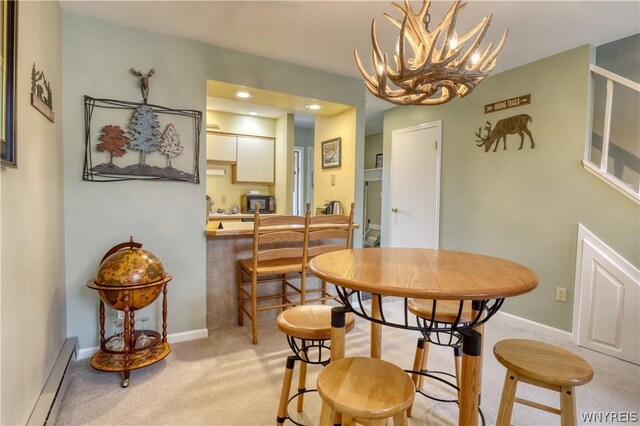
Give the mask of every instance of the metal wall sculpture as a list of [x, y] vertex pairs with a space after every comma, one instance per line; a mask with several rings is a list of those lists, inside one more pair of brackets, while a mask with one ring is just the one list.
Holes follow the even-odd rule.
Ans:
[[40, 112], [52, 122], [55, 122], [55, 115], [53, 109], [53, 97], [50, 83], [45, 76], [44, 71], [37, 71], [36, 66], [34, 61], [31, 74], [31, 105]]
[[[96, 99], [85, 95], [85, 155], [83, 180], [92, 181], [115, 181], [141, 179], [154, 179], [173, 180], [199, 184], [199, 138], [201, 130], [202, 112], [188, 109], [173, 109], [147, 103], [149, 91], [149, 78], [156, 72], [152, 69], [145, 75], [133, 69], [133, 73], [140, 78], [143, 103], [109, 99]], [[186, 153], [192, 153], [191, 157], [181, 157]], [[137, 159], [134, 151], [138, 151]]]
[[529, 136], [531, 143], [531, 149], [534, 149], [535, 145], [531, 133], [527, 127], [528, 123], [533, 121], [530, 115], [524, 114], [514, 116], [499, 120], [494, 129], [489, 121], [485, 122], [488, 124], [484, 128], [486, 135], [482, 136], [482, 126], [474, 135], [479, 138], [476, 140], [478, 148], [484, 146], [485, 152], [488, 152], [492, 145], [495, 143], [494, 151], [495, 153], [499, 145], [500, 139], [502, 139], [503, 145], [503, 150], [506, 150], [506, 137], [510, 134], [519, 134], [521, 137], [520, 151], [523, 147], [524, 143], [524, 136], [525, 132]]

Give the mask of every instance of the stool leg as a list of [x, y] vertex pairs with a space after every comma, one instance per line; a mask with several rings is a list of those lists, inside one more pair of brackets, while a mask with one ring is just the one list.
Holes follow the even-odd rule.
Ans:
[[458, 346], [457, 346], [453, 348], [454, 352], [454, 361], [456, 381], [456, 384], [458, 388], [458, 400], [460, 391], [461, 383], [460, 379], [461, 375], [461, 362], [462, 352], [460, 347]]
[[[425, 339], [424, 351], [422, 356], [422, 360], [420, 369], [422, 370], [426, 370], [427, 368], [427, 364], [430, 347], [430, 343], [429, 341]], [[426, 376], [420, 375], [419, 376], [417, 387], [417, 389], [422, 389], [424, 385], [424, 377]]]
[[574, 387], [561, 387], [560, 396], [561, 417], [561, 421], [563, 426], [572, 426], [576, 425], [576, 413], [575, 400]]
[[[412, 370], [416, 371], [420, 370], [420, 367], [423, 360], [425, 341], [424, 339], [418, 339], [417, 344]], [[419, 380], [422, 376], [418, 374], [414, 373], [412, 375], [412, 379], [417, 389], [417, 385], [418, 387]], [[407, 409], [407, 414], [410, 418], [411, 415], [413, 404]]]
[[327, 403], [323, 401], [320, 419], [319, 422], [319, 426], [334, 426], [334, 419], [336, 415], [335, 411]]
[[322, 280], [322, 299], [324, 299], [320, 302], [323, 304], [326, 304], [327, 290], [327, 284], [325, 280]]
[[[298, 387], [298, 392], [302, 392], [306, 390], [307, 363], [306, 356], [302, 350], [299, 355], [301, 360], [300, 365]], [[297, 407], [297, 412], [300, 413], [303, 411], [304, 397], [304, 392], [298, 396]]]
[[281, 396], [278, 410], [277, 419], [277, 425], [283, 425], [286, 418], [287, 402], [288, 402], [291, 385], [292, 381], [293, 371], [295, 365], [296, 357], [294, 356], [289, 356], [287, 359], [286, 366], [281, 392]]
[[243, 308], [244, 304], [244, 299], [242, 291], [243, 275], [242, 269], [238, 266], [237, 275], [238, 300], [238, 325], [243, 327], [244, 320], [243, 322], [244, 316]]
[[389, 419], [373, 419], [368, 421], [368, 426], [386, 426], [387, 424], [387, 420]]
[[354, 424], [353, 417], [345, 415], [342, 416], [342, 421], [341, 425], [344, 426], [351, 426]]
[[497, 420], [496, 422], [497, 426], [509, 426], [511, 419], [516, 392], [519, 376], [515, 373], [509, 370], [507, 370], [501, 398]]
[[406, 410], [401, 411], [403, 412], [397, 414], [393, 416], [393, 420], [394, 426], [407, 426], [407, 416], [408, 414]]

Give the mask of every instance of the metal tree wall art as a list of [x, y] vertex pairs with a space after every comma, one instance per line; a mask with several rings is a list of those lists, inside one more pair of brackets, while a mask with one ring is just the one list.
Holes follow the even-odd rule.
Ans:
[[[200, 111], [184, 109], [173, 109], [147, 103], [149, 91], [148, 78], [156, 72], [152, 69], [146, 76], [134, 71], [139, 76], [144, 103], [139, 103], [108, 99], [95, 99], [85, 95], [85, 158], [83, 180], [94, 181], [111, 181], [141, 179], [154, 179], [175, 180], [199, 183], [198, 159], [202, 115]], [[108, 154], [108, 161], [94, 165], [93, 151]], [[103, 124], [98, 134], [92, 131], [92, 122], [106, 122], [125, 124]], [[192, 152], [192, 159], [181, 156], [186, 152]], [[183, 141], [194, 141], [185, 146]], [[182, 170], [185, 166], [189, 167], [189, 171]], [[164, 133], [160, 130], [165, 125]], [[137, 156], [132, 151], [138, 151]]]
[[158, 120], [158, 116], [154, 113], [152, 107], [145, 103], [135, 108], [132, 114], [129, 125], [129, 148], [140, 151], [141, 155], [140, 160], [140, 164], [145, 164], [146, 154], [157, 151], [158, 149], [160, 133], [160, 124]]
[[108, 125], [103, 127], [99, 140], [102, 142], [96, 146], [97, 151], [102, 152], [106, 152], [110, 154], [110, 159], [109, 164], [113, 165], [113, 157], [123, 157], [127, 152], [125, 148], [129, 142], [129, 140], [124, 133], [124, 131], [118, 126]]
[[46, 79], [44, 72], [36, 70], [35, 62], [34, 61], [31, 74], [31, 104], [40, 112], [52, 122], [55, 122], [55, 115], [53, 111], [53, 106], [51, 84]]
[[529, 137], [531, 142], [531, 149], [534, 149], [535, 145], [531, 133], [527, 127], [528, 122], [532, 122], [532, 118], [526, 114], [521, 114], [499, 120], [494, 129], [488, 120], [484, 128], [486, 135], [482, 136], [482, 126], [474, 135], [480, 139], [476, 140], [478, 148], [484, 146], [485, 152], [488, 152], [492, 145], [495, 143], [494, 151], [495, 153], [499, 145], [500, 139], [502, 139], [503, 145], [503, 150], [506, 150], [506, 137], [510, 134], [519, 134], [521, 137], [520, 151], [523, 148], [525, 132]]
[[162, 136], [162, 141], [160, 145], [160, 151], [167, 156], [168, 160], [168, 166], [171, 167], [171, 159], [181, 154], [182, 154], [184, 148], [181, 143], [180, 136], [177, 132], [173, 124], [171, 122], [167, 127], [165, 131]]

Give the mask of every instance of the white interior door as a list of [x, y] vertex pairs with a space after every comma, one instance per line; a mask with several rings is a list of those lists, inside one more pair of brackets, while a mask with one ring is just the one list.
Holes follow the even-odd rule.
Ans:
[[640, 321], [640, 271], [619, 255], [581, 225], [579, 225], [576, 278], [576, 301], [574, 322], [577, 326], [577, 343], [581, 346], [640, 365], [640, 334], [638, 328]]
[[390, 247], [438, 248], [440, 173], [442, 138], [442, 122], [438, 121], [409, 128], [395, 130], [392, 135], [390, 181]]

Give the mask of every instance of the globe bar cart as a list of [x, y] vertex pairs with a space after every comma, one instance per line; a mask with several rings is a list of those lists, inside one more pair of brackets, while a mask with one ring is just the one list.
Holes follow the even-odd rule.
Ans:
[[[100, 338], [100, 348], [91, 360], [91, 366], [98, 370], [112, 372], [123, 372], [122, 387], [128, 387], [131, 370], [142, 368], [160, 361], [170, 353], [170, 345], [167, 341], [167, 285], [173, 276], [165, 272], [162, 263], [154, 254], [141, 248], [142, 244], [133, 241], [132, 236], [129, 242], [119, 244], [110, 249], [103, 258], [95, 278], [87, 282], [87, 286], [98, 291], [100, 299], [99, 310]], [[159, 296], [162, 292], [162, 334], [155, 331], [135, 329], [135, 311], [151, 305]], [[123, 312], [122, 335], [115, 330], [113, 335], [105, 338], [105, 303], [115, 310]]]

